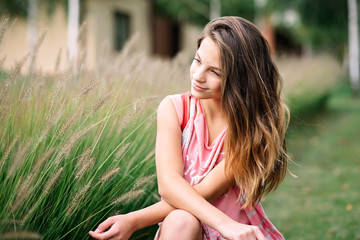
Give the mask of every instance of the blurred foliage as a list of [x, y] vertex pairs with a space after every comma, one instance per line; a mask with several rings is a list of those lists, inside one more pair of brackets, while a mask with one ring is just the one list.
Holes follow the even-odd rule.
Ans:
[[303, 25], [307, 26], [309, 33], [309, 38], [311, 42], [314, 46], [321, 47], [321, 46], [330, 47], [342, 45], [347, 41], [347, 6], [346, 1], [326, 0], [327, 1], [321, 0], [313, 1], [307, 0], [303, 0], [298, 8], [300, 13], [302, 17]]
[[[295, 0], [291, 1], [285, 0], [268, 0], [263, 2], [267, 3], [262, 7], [255, 8], [254, 0], [244, 0], [240, 1], [234, 0], [221, 0], [221, 16], [230, 16], [234, 15], [243, 17], [253, 22], [256, 16], [270, 16], [274, 13], [283, 14], [288, 10], [292, 10], [298, 13], [301, 24], [297, 24], [293, 26], [287, 26], [280, 24], [275, 27], [291, 36], [295, 42], [304, 44], [314, 49], [322, 50], [331, 49], [340, 57], [343, 53], [346, 45], [348, 32], [347, 27], [347, 1], [329, 0]], [[200, 0], [196, 1], [188, 0], [156, 0], [156, 10], [158, 14], [165, 15], [177, 21], [189, 21], [200, 25], [204, 25], [209, 21], [210, 5], [210, 0]]]
[[28, 1], [16, 0], [0, 0], [0, 15], [6, 15], [4, 14], [19, 16], [23, 17], [27, 16], [27, 13]]
[[316, 49], [323, 50], [330, 49], [334, 51], [338, 56], [343, 54], [345, 46], [347, 45], [348, 33], [348, 26], [347, 28], [348, 18], [347, 1], [327, 0], [295, 0], [291, 1], [283, 0], [269, 0], [266, 8], [267, 12], [277, 11], [279, 12], [283, 12], [289, 9], [293, 9], [299, 14], [301, 25], [292, 30], [302, 43], [306, 44]]
[[[164, 15], [169, 17], [176, 21], [187, 21], [195, 23], [201, 25], [205, 25], [210, 19], [210, 4], [211, 0], [200, 0], [196, 1], [190, 0], [156, 0], [156, 10], [157, 14]], [[254, 12], [255, 12], [253, 0], [245, 0], [241, 1], [233, 0], [226, 0], [228, 1], [221, 0], [221, 15], [226, 16], [241, 16], [247, 19], [252, 20], [254, 19]]]

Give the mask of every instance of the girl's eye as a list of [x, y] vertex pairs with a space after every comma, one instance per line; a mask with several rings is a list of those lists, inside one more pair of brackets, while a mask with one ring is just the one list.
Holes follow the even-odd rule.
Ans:
[[198, 62], [199, 64], [200, 62], [200, 60], [198, 58], [194, 57], [194, 61]]
[[214, 70], [212, 70], [210, 71], [218, 77], [220, 76], [220, 73], [219, 73]]

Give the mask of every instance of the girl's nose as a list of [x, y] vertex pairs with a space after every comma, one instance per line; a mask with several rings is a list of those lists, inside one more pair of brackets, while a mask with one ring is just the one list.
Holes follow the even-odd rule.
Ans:
[[200, 67], [196, 69], [193, 74], [193, 79], [197, 81], [201, 82], [205, 80], [204, 72], [202, 68]]

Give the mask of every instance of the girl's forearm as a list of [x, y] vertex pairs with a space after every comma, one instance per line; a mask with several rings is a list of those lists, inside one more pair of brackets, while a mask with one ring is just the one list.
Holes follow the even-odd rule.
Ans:
[[158, 223], [164, 220], [167, 215], [172, 211], [176, 209], [173, 207], [165, 201], [161, 200], [159, 202], [145, 208], [127, 214], [133, 219], [135, 230], [138, 230]]
[[[164, 200], [158, 202], [143, 209], [128, 213], [128, 214], [133, 220], [135, 229], [138, 230], [158, 223], [164, 220], [167, 215], [172, 211], [177, 209]], [[218, 197], [218, 193], [214, 199], [214, 195], [209, 196], [205, 196], [204, 190], [202, 190], [208, 186], [201, 186], [204, 181], [192, 187], [195, 191], [209, 202], [213, 201]]]
[[[175, 208], [182, 209], [189, 212], [199, 219], [202, 222], [215, 229], [219, 231], [221, 226], [235, 221], [210, 203], [198, 192], [184, 179], [180, 177], [174, 177], [173, 175], [174, 179], [168, 181], [163, 192], [163, 197], [166, 202]], [[172, 186], [176, 185], [177, 187], [175, 190], [173, 187]]]

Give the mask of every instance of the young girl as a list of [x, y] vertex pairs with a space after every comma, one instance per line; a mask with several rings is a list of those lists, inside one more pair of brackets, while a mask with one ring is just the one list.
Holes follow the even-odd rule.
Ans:
[[90, 235], [97, 239], [128, 239], [134, 231], [159, 222], [160, 226], [155, 239], [242, 239], [284, 239], [281, 235], [266, 217], [260, 202], [263, 195], [276, 188], [284, 178], [287, 170], [287, 160], [285, 140], [285, 133], [287, 125], [287, 109], [280, 99], [280, 76], [271, 58], [266, 40], [252, 23], [240, 17], [223, 17], [214, 20], [207, 24], [202, 37], [198, 41], [198, 48], [190, 68], [191, 93], [168, 96], [161, 103], [158, 110], [156, 150], [156, 164], [159, 190], [162, 200], [151, 206], [131, 213], [111, 217], [98, 226], [95, 232], [91, 231]]

